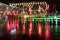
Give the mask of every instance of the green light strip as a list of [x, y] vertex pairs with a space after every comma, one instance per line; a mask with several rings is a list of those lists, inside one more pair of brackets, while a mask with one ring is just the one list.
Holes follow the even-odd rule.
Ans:
[[[35, 19], [57, 19], [55, 18], [32, 18]], [[56, 18], [59, 19], [60, 19], [60, 18]]]

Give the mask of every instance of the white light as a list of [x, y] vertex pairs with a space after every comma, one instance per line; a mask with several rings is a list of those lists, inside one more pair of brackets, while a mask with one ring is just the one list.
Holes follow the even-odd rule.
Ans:
[[16, 29], [12, 29], [11, 31], [11, 35], [17, 34], [16, 33]]
[[55, 12], [58, 13], [58, 11]]
[[10, 6], [11, 6], [11, 5], [10, 4]]
[[21, 3], [20, 4], [21, 6]]
[[35, 4], [34, 1], [33, 4]]
[[34, 21], [34, 19], [31, 20]]
[[15, 4], [14, 3], [14, 5], [15, 5]]
[[17, 5], [17, 4], [18, 3], [14, 4]]
[[41, 1], [40, 4], [42, 4]]
[[18, 4], [19, 6], [19, 3]]
[[46, 5], [46, 2], [45, 3]]
[[31, 3], [32, 5], [32, 2]]
[[44, 4], [44, 2], [41, 3]]
[[38, 3], [39, 5], [39, 2]]
[[22, 3], [21, 3], [22, 5], [24, 4]]
[[27, 2], [26, 4], [28, 4]]
[[11, 5], [10, 6], [14, 8], [15, 8], [15, 6]]
[[29, 2], [29, 4], [30, 4], [30, 3]]
[[56, 16], [53, 18], [58, 18]]
[[12, 3], [12, 5], [13, 5], [13, 4]]

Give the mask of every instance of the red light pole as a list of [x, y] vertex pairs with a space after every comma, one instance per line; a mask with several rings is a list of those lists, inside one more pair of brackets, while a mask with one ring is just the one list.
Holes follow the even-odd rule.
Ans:
[[42, 22], [39, 22], [38, 25], [38, 33], [41, 38], [43, 34], [41, 33], [43, 32], [42, 29], [43, 25]]
[[[50, 26], [48, 21], [46, 21], [46, 23], [45, 28], [46, 26], [45, 35], [45, 40], [50, 40], [50, 27], [49, 29]], [[50, 12], [49, 4], [46, 3], [46, 16], [49, 16], [49, 10]], [[47, 18], [47, 20], [48, 20], [48, 19]]]
[[[42, 22], [38, 22], [38, 33], [41, 38], [42, 36], [42, 31], [43, 33], [42, 29], [43, 25]], [[42, 12], [42, 8], [39, 4], [38, 9], [39, 14], [37, 14], [41, 17], [43, 16], [41, 12]], [[43, 19], [41, 19], [41, 20], [42, 20]]]
[[[32, 21], [30, 17], [29, 26], [29, 36], [33, 35], [32, 34]], [[32, 14], [32, 5], [29, 5], [29, 15], [31, 18]]]
[[8, 19], [6, 25], [8, 34], [10, 34], [11, 27], [12, 25], [11, 26], [12, 22], [12, 16], [11, 18], [12, 14], [11, 10], [8, 10], [6, 11]]
[[50, 33], [49, 22], [46, 22], [46, 26], [45, 35], [45, 40], [50, 40]]
[[50, 16], [49, 15], [50, 8], [48, 7], [50, 7], [49, 4], [46, 3], [46, 16]]
[[23, 7], [23, 13], [22, 11], [23, 15], [23, 36], [25, 33], [25, 20], [24, 13], [25, 15], [24, 5]]

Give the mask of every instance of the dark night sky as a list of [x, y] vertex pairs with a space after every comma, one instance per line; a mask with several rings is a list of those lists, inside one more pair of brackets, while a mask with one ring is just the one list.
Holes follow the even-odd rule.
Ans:
[[0, 0], [0, 2], [8, 4], [11, 3], [15, 3], [19, 2], [17, 3], [23, 2], [27, 2], [36, 1], [40, 2], [41, 1], [46, 1], [51, 3], [54, 2], [56, 3], [57, 1], [57, 3], [60, 2], [60, 1], [56, 0]]

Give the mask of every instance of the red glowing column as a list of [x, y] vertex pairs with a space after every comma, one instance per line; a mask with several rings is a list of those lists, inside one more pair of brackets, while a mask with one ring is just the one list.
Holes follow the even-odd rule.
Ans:
[[14, 24], [14, 28], [16, 28], [17, 32], [17, 34], [20, 34], [19, 22], [20, 21], [16, 18], [14, 22], [15, 26]]
[[13, 12], [13, 20], [12, 18], [13, 23], [13, 27], [16, 28], [17, 26], [17, 20], [16, 20], [18, 16], [17, 15], [16, 10], [11, 11]]
[[29, 26], [29, 36], [33, 35], [32, 34], [32, 21], [30, 21]]
[[[50, 30], [49, 25], [50, 27], [49, 22], [46, 22], [46, 27], [45, 36], [45, 40], [50, 40]], [[46, 14], [48, 17], [49, 14], [49, 9], [50, 11], [49, 7], [49, 4], [46, 3]]]
[[19, 19], [16, 19], [16, 26], [18, 30], [19, 28]]
[[11, 15], [11, 10], [7, 10], [6, 12], [8, 17], [7, 24], [6, 25], [8, 33], [8, 35], [11, 29], [11, 25], [12, 27], [11, 23], [12, 23], [11, 17], [12, 13]]
[[31, 18], [32, 14], [32, 5], [29, 5], [29, 14], [30, 18], [29, 25], [29, 36], [33, 35], [32, 34], [32, 22]]
[[20, 32], [19, 27], [19, 23], [18, 14], [18, 10], [13, 10], [13, 14], [14, 18], [13, 16], [13, 22], [14, 28], [18, 29], [17, 30], [17, 34], [21, 33]]
[[42, 36], [42, 31], [43, 33], [42, 29], [42, 25], [43, 27], [42, 22], [39, 22], [38, 25], [38, 32], [39, 36]]
[[46, 27], [45, 36], [45, 40], [50, 40], [50, 30], [49, 25], [50, 27], [49, 22], [46, 22]]
[[12, 21], [13, 18], [8, 19], [10, 20], [10, 31], [13, 27], [13, 19]]
[[29, 5], [29, 11], [28, 9], [29, 12], [30, 17], [32, 14], [32, 5]]
[[7, 30], [8, 33], [10, 31], [10, 27], [9, 20], [6, 24]]
[[49, 4], [46, 3], [46, 15], [49, 15], [49, 9], [50, 11], [49, 7]]
[[25, 33], [25, 23], [23, 23], [23, 36]]
[[22, 11], [23, 15], [23, 36], [25, 33], [25, 18], [24, 13], [25, 15], [24, 5], [22, 10], [24, 11]]
[[19, 27], [18, 15], [18, 11], [17, 10], [13, 10], [13, 14], [14, 18], [13, 16], [13, 23], [16, 25], [13, 27]]
[[42, 12], [42, 8], [39, 4], [38, 9], [39, 14], [37, 14], [41, 17], [42, 17], [42, 13], [40, 12]]
[[17, 19], [16, 17], [16, 24], [18, 25], [16, 25], [19, 30], [19, 23], [18, 14], [18, 10], [16, 11], [16, 15]]
[[38, 12], [41, 13], [42, 9], [42, 8], [39, 4], [38, 8]]
[[[43, 27], [42, 22], [39, 22], [38, 25], [38, 32], [39, 36], [42, 36], [42, 25]], [[38, 9], [39, 14], [38, 14], [41, 18], [42, 16], [42, 12], [41, 14], [42, 10], [42, 6], [40, 5], [39, 4]]]

